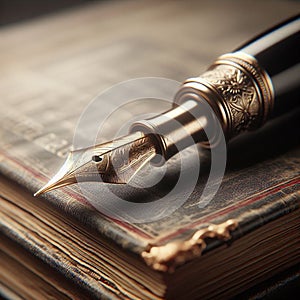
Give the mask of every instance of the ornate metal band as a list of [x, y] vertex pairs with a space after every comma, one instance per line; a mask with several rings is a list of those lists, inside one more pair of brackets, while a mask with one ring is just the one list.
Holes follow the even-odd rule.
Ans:
[[198, 77], [189, 79], [185, 82], [176, 97], [175, 103], [179, 104], [186, 100], [191, 98], [203, 101], [203, 97], [208, 102], [213, 109], [221, 123], [225, 136], [230, 138], [245, 130], [252, 130], [258, 128], [266, 121], [272, 110], [274, 101], [274, 94], [271, 80], [266, 72], [258, 64], [255, 58], [244, 53], [240, 52], [222, 55], [205, 73]]

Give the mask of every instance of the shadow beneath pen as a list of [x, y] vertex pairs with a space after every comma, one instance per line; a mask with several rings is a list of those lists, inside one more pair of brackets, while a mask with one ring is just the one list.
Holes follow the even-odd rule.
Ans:
[[[120, 198], [124, 200], [129, 202], [140, 203], [147, 203], [156, 201], [161, 199], [169, 193], [176, 185], [178, 181], [180, 174], [180, 169], [175, 167], [171, 164], [167, 163], [167, 170], [163, 177], [157, 183], [150, 187], [143, 187], [143, 183], [139, 183], [134, 180], [128, 184], [122, 186], [118, 185], [110, 185], [109, 187], [110, 191]], [[157, 172], [153, 171], [153, 176], [155, 176]], [[141, 173], [148, 171], [142, 170]], [[143, 174], [140, 176], [143, 177]]]
[[[294, 148], [300, 144], [300, 108], [288, 114], [272, 121], [259, 130], [245, 133], [231, 141], [228, 145], [226, 173], [233, 173], [262, 162], [279, 156]], [[197, 164], [189, 160], [189, 165], [185, 167], [186, 176], [179, 177], [182, 171], [180, 167], [180, 163], [177, 159], [167, 162], [167, 170], [159, 182], [151, 187], [147, 188], [134, 187], [129, 185], [124, 186], [112, 185], [109, 188], [113, 193], [127, 202], [140, 203], [147, 203], [156, 201], [161, 199], [173, 190], [178, 183], [179, 178], [181, 178], [180, 186], [182, 190], [190, 188], [191, 174], [193, 174]], [[210, 151], [206, 150], [200, 150], [200, 160], [201, 166], [199, 175], [195, 189], [197, 196], [201, 194], [206, 185], [210, 171], [211, 162]], [[157, 176], [154, 171], [153, 176]]]
[[273, 120], [264, 126], [259, 130], [246, 133], [234, 139], [228, 144], [227, 163], [227, 170], [235, 170], [245, 168], [264, 161], [278, 156], [290, 150], [300, 144], [300, 108], [293, 110], [293, 112]]

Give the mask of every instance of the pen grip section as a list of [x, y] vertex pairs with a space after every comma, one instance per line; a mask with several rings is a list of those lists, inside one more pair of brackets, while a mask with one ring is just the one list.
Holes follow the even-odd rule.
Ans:
[[209, 113], [204, 111], [204, 107], [201, 108], [197, 102], [192, 100], [183, 102], [183, 104], [175, 107], [153, 118], [143, 120], [133, 123], [131, 130], [132, 132], [136, 131], [140, 131], [146, 134], [153, 134], [157, 141], [158, 147], [158, 154], [160, 154], [162, 159], [154, 161], [157, 165], [162, 165], [167, 160], [182, 150], [194, 144], [207, 140], [206, 133], [209, 129], [207, 124], [212, 122], [208, 122]]

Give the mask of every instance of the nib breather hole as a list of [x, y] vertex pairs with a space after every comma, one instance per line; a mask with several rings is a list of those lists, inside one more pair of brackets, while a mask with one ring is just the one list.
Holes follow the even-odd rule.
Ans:
[[96, 162], [101, 162], [103, 160], [101, 156], [97, 155], [94, 155], [92, 158], [93, 161]]

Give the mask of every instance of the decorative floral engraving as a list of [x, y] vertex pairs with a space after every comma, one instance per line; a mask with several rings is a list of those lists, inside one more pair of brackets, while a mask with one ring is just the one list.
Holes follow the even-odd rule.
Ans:
[[245, 83], [247, 81], [247, 77], [239, 70], [235, 70], [232, 72], [228, 72], [224, 74], [224, 78], [219, 80], [220, 85], [220, 89], [224, 95], [229, 94], [235, 95], [240, 94], [245, 91], [246, 91], [248, 87]]
[[204, 73], [201, 77], [206, 80], [214, 86], [225, 101], [231, 114], [232, 135], [236, 135], [242, 131], [254, 128], [259, 115], [259, 99], [253, 82], [250, 77], [246, 75], [243, 71], [232, 66], [226, 65], [217, 65], [214, 69]]

